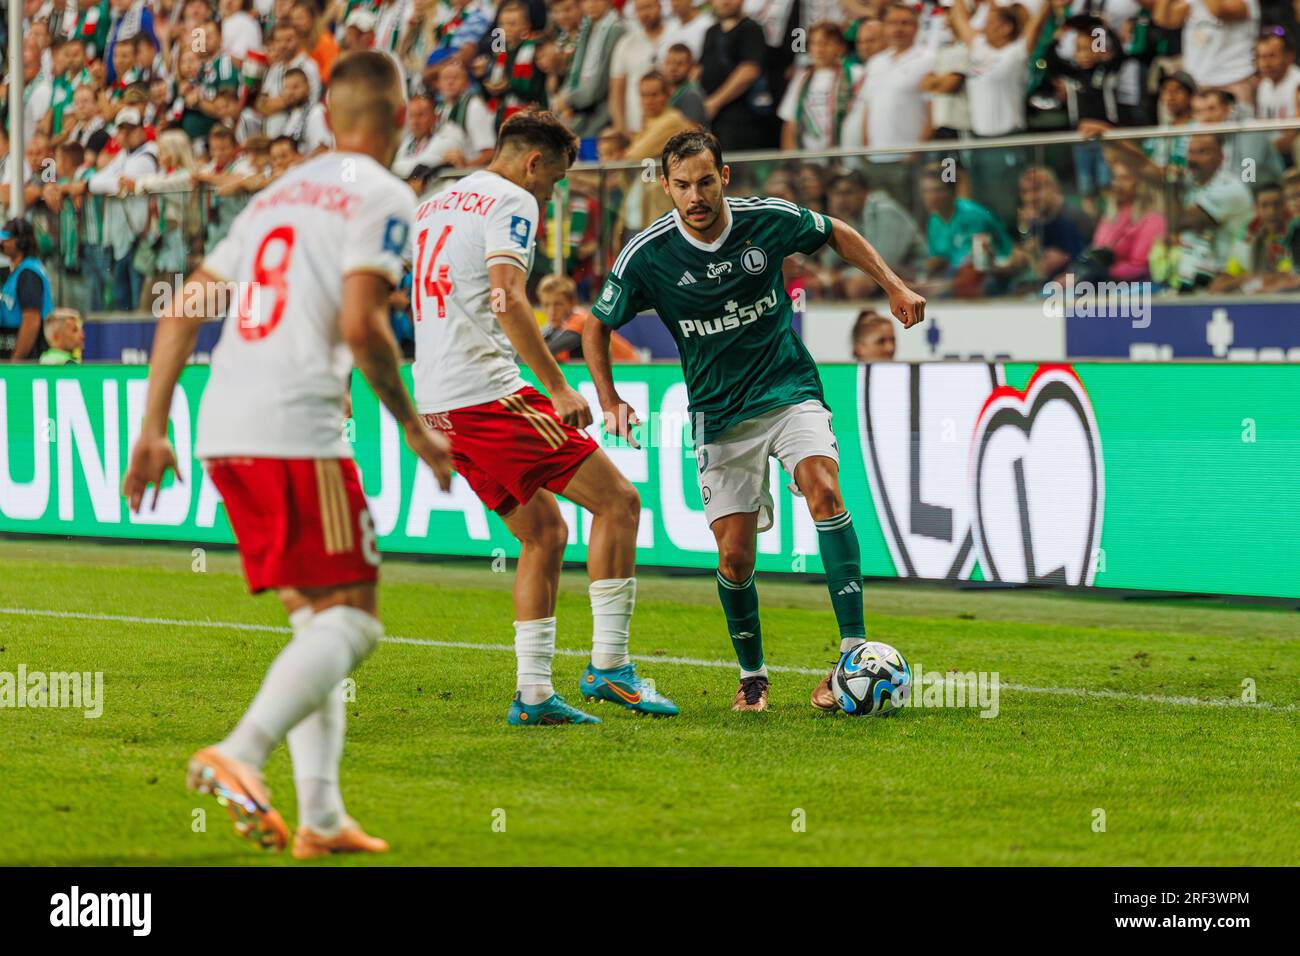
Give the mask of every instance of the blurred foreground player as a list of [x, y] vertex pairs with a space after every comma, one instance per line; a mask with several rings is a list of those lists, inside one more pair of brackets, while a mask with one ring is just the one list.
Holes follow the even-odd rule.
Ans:
[[[592, 659], [579, 680], [582, 696], [659, 716], [674, 716], [679, 709], [638, 675], [628, 652], [630, 620], [636, 598], [635, 551], [641, 504], [637, 492], [584, 430], [593, 420], [587, 400], [567, 384], [543, 337], [524, 289], [534, 256], [539, 201], [546, 201], [577, 155], [577, 141], [551, 113], [527, 111], [516, 113], [502, 125], [491, 163], [422, 203], [415, 216], [412, 304], [415, 317], [416, 359], [413, 370], [417, 406], [428, 424], [450, 437], [455, 467], [487, 507], [496, 512], [521, 544], [514, 591], [517, 691], [506, 718], [511, 725], [528, 726], [600, 722], [566, 702], [551, 685], [559, 575], [569, 532], [554, 496], [560, 494], [593, 513], [588, 551], [593, 631]], [[536, 374], [549, 396], [524, 383], [517, 364], [520, 359]]]
[[[583, 349], [604, 414], [606, 429], [635, 443], [636, 416], [618, 394], [611, 373], [609, 342], [612, 331], [653, 307], [677, 343], [688, 391], [702, 502], [719, 550], [718, 592], [742, 675], [731, 709], [763, 712], [769, 704], [755, 576], [756, 534], [773, 526], [773, 500], [769, 485], [769, 459], [775, 456], [794, 479], [793, 491], [805, 498], [815, 524], [843, 654], [865, 641], [859, 544], [839, 487], [837, 445], [817, 366], [792, 327], [792, 303], [781, 274], [785, 259], [796, 252], [811, 255], [827, 243], [843, 259], [871, 277], [888, 294], [893, 315], [907, 328], [923, 320], [925, 300], [907, 287], [857, 231], [841, 221], [776, 198], [725, 198], [729, 175], [717, 138], [705, 131], [682, 131], [667, 142], [662, 153], [661, 184], [675, 208], [633, 238], [618, 257], [591, 311], [600, 321], [585, 324]], [[827, 675], [814, 689], [810, 702], [821, 711], [837, 708]]]
[[288, 738], [301, 815], [292, 853], [299, 859], [346, 851], [383, 852], [388, 844], [367, 834], [345, 813], [338, 781], [346, 718], [341, 682], [374, 650], [383, 634], [375, 603], [378, 563], [374, 528], [341, 423], [353, 360], [385, 406], [403, 426], [407, 444], [433, 471], [444, 490], [451, 484], [447, 440], [423, 426], [398, 374], [398, 354], [388, 326], [387, 298], [403, 273], [402, 258], [414, 204], [410, 189], [387, 170], [398, 143], [405, 109], [401, 83], [390, 58], [379, 52], [359, 52], [341, 59], [332, 72], [327, 113], [338, 147], [293, 169], [249, 204], [160, 320], [153, 351], [146, 414], [123, 487], [136, 512], [148, 487], [178, 465], [166, 434], [173, 389], [208, 310], [193, 308], [235, 288], [199, 412], [196, 450], [225, 503], [252, 593], [275, 589], [290, 617], [294, 636], [274, 661], [248, 710], [227, 738], [192, 755], [187, 775], [190, 788], [218, 796], [243, 836], [268, 848], [284, 848], [289, 833], [271, 802], [260, 770], [274, 747]]

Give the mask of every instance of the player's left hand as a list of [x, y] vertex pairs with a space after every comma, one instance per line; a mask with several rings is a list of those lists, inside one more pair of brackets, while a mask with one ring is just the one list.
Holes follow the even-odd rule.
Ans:
[[176, 471], [178, 483], [181, 479], [175, 453], [170, 443], [165, 437], [152, 438], [141, 435], [132, 450], [128, 469], [123, 481], [122, 493], [128, 500], [130, 510], [139, 513], [144, 496], [150, 484], [156, 486], [151, 506], [151, 511], [156, 507], [164, 479], [168, 470]]
[[923, 322], [926, 299], [906, 286], [902, 285], [890, 293], [890, 308], [892, 313], [906, 329]]

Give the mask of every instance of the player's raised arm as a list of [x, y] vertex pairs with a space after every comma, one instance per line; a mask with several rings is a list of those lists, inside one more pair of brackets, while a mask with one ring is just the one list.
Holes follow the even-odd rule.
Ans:
[[407, 445], [432, 469], [442, 491], [449, 491], [452, 470], [449, 445], [445, 436], [426, 427], [420, 418], [400, 376], [400, 354], [388, 321], [388, 298], [393, 286], [386, 277], [372, 272], [359, 271], [348, 274], [344, 279], [340, 319], [341, 335], [351, 351], [356, 365], [382, 403], [402, 426]]
[[168, 420], [175, 386], [195, 346], [199, 329], [204, 321], [219, 316], [206, 314], [206, 309], [193, 306], [223, 300], [225, 296], [211, 296], [207, 293], [217, 280], [201, 268], [193, 273], [182, 288], [177, 290], [159, 318], [152, 347], [145, 412], [139, 436], [132, 450], [122, 489], [132, 511], [139, 512], [145, 492], [151, 484], [155, 486], [154, 502], [155, 506], [168, 469], [176, 471], [179, 479], [176, 456], [167, 437]]
[[488, 270], [491, 307], [498, 322], [523, 362], [532, 370], [548, 394], [560, 420], [576, 428], [585, 428], [592, 423], [592, 415], [587, 401], [567, 383], [554, 357], [546, 345], [526, 293], [526, 277], [522, 268], [509, 262], [489, 262]]
[[840, 257], [872, 278], [889, 296], [891, 311], [906, 329], [923, 321], [926, 300], [907, 286], [893, 271], [879, 254], [857, 230], [840, 220], [830, 217], [832, 231], [828, 244]]

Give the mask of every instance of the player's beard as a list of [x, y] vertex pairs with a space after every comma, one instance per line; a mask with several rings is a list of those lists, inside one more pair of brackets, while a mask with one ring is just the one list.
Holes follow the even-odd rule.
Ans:
[[[716, 207], [703, 202], [699, 204], [689, 205], [683, 209], [679, 210], [679, 214], [687, 225], [691, 228], [700, 232], [706, 232], [716, 223], [721, 211], [721, 203]], [[707, 221], [701, 221], [691, 216], [697, 213], [703, 213], [708, 215]]]

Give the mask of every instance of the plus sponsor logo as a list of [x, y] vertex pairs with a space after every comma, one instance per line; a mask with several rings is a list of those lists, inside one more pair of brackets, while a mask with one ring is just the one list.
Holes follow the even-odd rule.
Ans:
[[729, 300], [725, 305], [726, 312], [721, 316], [710, 319], [687, 319], [677, 320], [683, 338], [710, 336], [735, 329], [753, 322], [762, 316], [771, 313], [779, 303], [777, 293], [774, 288], [768, 295], [754, 303], [742, 307], [734, 300]]

